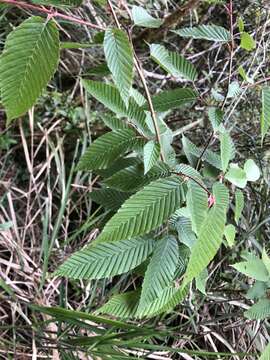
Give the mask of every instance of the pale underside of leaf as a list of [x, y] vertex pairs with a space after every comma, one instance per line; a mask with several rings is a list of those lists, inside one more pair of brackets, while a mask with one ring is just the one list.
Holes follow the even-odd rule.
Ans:
[[177, 34], [183, 37], [193, 38], [194, 39], [202, 39], [219, 42], [228, 42], [232, 39], [231, 38], [230, 32], [226, 29], [220, 26], [214, 25], [200, 25], [202, 26], [195, 27], [185, 28], [173, 31]]

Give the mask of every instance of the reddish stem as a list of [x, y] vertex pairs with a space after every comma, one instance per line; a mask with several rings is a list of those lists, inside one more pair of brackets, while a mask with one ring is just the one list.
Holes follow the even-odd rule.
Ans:
[[91, 23], [85, 20], [72, 16], [66, 15], [62, 13], [55, 10], [49, 9], [43, 6], [39, 6], [31, 4], [26, 3], [22, 1], [14, 0], [0, 0], [0, 3], [4, 3], [12, 5], [18, 7], [36, 11], [47, 14], [49, 17], [56, 18], [61, 18], [69, 21], [75, 23], [83, 25], [90, 27], [94, 29], [102, 30], [106, 29], [102, 27]]

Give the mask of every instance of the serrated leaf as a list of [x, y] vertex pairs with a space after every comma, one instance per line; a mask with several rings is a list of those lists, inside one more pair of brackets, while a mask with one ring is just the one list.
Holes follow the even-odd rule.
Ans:
[[254, 39], [250, 34], [246, 32], [242, 32], [240, 36], [240, 47], [245, 50], [250, 51], [254, 50], [256, 47], [256, 43]]
[[234, 268], [238, 271], [247, 276], [259, 281], [265, 281], [269, 280], [269, 274], [262, 260], [258, 259], [254, 260], [250, 260], [237, 263], [231, 266]]
[[247, 291], [246, 298], [249, 299], [253, 299], [251, 300], [258, 299], [264, 297], [267, 290], [267, 282], [255, 281], [254, 285]]
[[191, 249], [194, 245], [197, 239], [195, 234], [192, 230], [192, 224], [190, 219], [185, 217], [181, 216], [176, 221], [174, 225], [178, 233], [178, 237], [179, 241], [187, 246]]
[[206, 295], [206, 286], [208, 277], [208, 273], [207, 269], [205, 269], [195, 278], [196, 284], [196, 289], [200, 291], [202, 294]]
[[270, 258], [265, 249], [264, 247], [262, 254], [262, 260], [269, 274], [270, 274]]
[[182, 183], [177, 177], [173, 176], [171, 177], [154, 181], [132, 196], [125, 202], [114, 216], [107, 223], [98, 239], [98, 240], [103, 242], [110, 241], [117, 241], [125, 239], [129, 239], [138, 235], [146, 234], [163, 224], [177, 208], [181, 206], [182, 198]]
[[268, 343], [268, 344], [261, 355], [259, 359], [260, 360], [269, 360], [270, 358], [270, 343]]
[[104, 188], [105, 189], [100, 189], [92, 191], [90, 194], [90, 198], [96, 203], [103, 206], [105, 208], [112, 211], [116, 211], [122, 204], [124, 201], [128, 199], [131, 194], [126, 192], [121, 192], [114, 189]]
[[184, 287], [191, 281], [200, 274], [203, 269], [207, 267], [207, 266], [216, 254], [222, 242], [222, 239], [225, 227], [227, 209], [229, 201], [229, 196], [228, 191], [224, 185], [220, 183], [215, 183], [213, 187], [213, 194], [215, 198], [215, 203], [206, 216], [203, 223], [200, 228], [197, 241], [191, 250], [191, 256], [187, 268], [182, 287]]
[[233, 247], [235, 242], [236, 229], [235, 228], [232, 224], [230, 224], [226, 226], [224, 232], [225, 237], [229, 246], [229, 247]]
[[112, 130], [127, 129], [129, 128], [127, 124], [124, 121], [110, 115], [103, 114], [102, 117], [101, 117], [106, 126], [110, 128]]
[[261, 128], [262, 142], [264, 138], [269, 129], [270, 125], [270, 87], [264, 87], [262, 90], [262, 105], [261, 124]]
[[147, 259], [153, 249], [154, 241], [147, 238], [136, 238], [113, 243], [96, 243], [86, 248], [76, 252], [69, 258], [56, 270], [55, 275], [76, 279], [98, 279], [105, 278], [125, 273], [133, 269]]
[[238, 189], [237, 189], [235, 193], [235, 203], [234, 218], [236, 223], [238, 224], [240, 218], [244, 207], [244, 196], [242, 191]]
[[239, 81], [234, 81], [230, 83], [228, 90], [227, 97], [228, 99], [232, 99], [237, 97], [241, 95], [242, 90], [238, 82]]
[[212, 126], [213, 130], [216, 131], [220, 125], [222, 123], [224, 114], [223, 111], [218, 108], [212, 107], [210, 107], [208, 111], [208, 116]]
[[141, 27], [154, 28], [159, 28], [163, 22], [161, 19], [158, 19], [151, 16], [143, 7], [137, 6], [133, 6], [132, 9], [132, 17], [135, 24], [136, 25]]
[[7, 37], [3, 53], [0, 58], [0, 76], [1, 100], [7, 113], [8, 122], [18, 117], [23, 115], [33, 106], [52, 77], [57, 68], [59, 57], [60, 42], [59, 41], [59, 33], [57, 28], [53, 21], [47, 21], [40, 17], [35, 16], [28, 19], [23, 22], [14, 30]]
[[152, 140], [146, 143], [143, 150], [144, 168], [144, 173], [146, 174], [153, 166], [158, 160], [160, 155], [160, 145], [154, 141]]
[[225, 173], [228, 167], [230, 161], [234, 158], [235, 154], [235, 148], [232, 140], [229, 134], [225, 129], [220, 135], [220, 147], [221, 153], [222, 171]]
[[[197, 97], [197, 93], [191, 89], [185, 88], [176, 88], [176, 89], [165, 91], [160, 92], [159, 94], [155, 95], [152, 97], [152, 101], [155, 111], [160, 112], [166, 111], [175, 108], [182, 106], [190, 102], [191, 102], [195, 101]], [[143, 107], [145, 110], [149, 110], [147, 105]]]
[[128, 101], [130, 94], [130, 90], [132, 85], [133, 77], [133, 55], [132, 50], [127, 34], [123, 31], [119, 29], [109, 29], [105, 31], [104, 44], [104, 51], [107, 64], [112, 74], [115, 83], [126, 106], [128, 106]]
[[198, 235], [205, 218], [208, 211], [208, 196], [205, 190], [195, 182], [193, 180], [189, 180], [188, 183], [188, 190], [186, 199], [187, 205], [188, 208], [191, 215], [192, 230]]
[[140, 290], [135, 290], [137, 291], [132, 291], [122, 294], [115, 295], [111, 297], [109, 301], [96, 311], [97, 314], [105, 314], [110, 315], [124, 319], [129, 318], [134, 318], [137, 311], [139, 300], [140, 294]]
[[239, 188], [243, 188], [245, 187], [247, 183], [247, 179], [245, 171], [238, 166], [239, 165], [231, 164], [229, 169], [225, 177], [228, 180], [233, 184], [239, 187]]
[[164, 46], [157, 44], [151, 44], [150, 47], [150, 52], [151, 58], [155, 61], [166, 71], [175, 77], [179, 76], [183, 77], [188, 80], [195, 81], [197, 77], [197, 72], [195, 68], [192, 63], [191, 63], [178, 53], [174, 52], [167, 51]]
[[83, 1], [84, 0], [31, 0], [31, 2], [35, 4], [39, 4], [47, 6], [51, 6], [68, 7], [77, 7], [81, 5]]
[[246, 311], [244, 313], [245, 317], [246, 317], [249, 319], [259, 320], [263, 320], [270, 317], [270, 300], [268, 299], [260, 299], [257, 303], [252, 306]]
[[167, 236], [157, 242], [154, 249], [152, 257], [147, 268], [142, 286], [142, 290], [140, 300], [138, 311], [139, 313], [143, 312], [144, 307], [145, 307], [159, 297], [163, 290], [170, 285], [174, 277], [174, 275], [178, 261], [178, 244], [175, 238], [171, 236]]
[[257, 181], [260, 177], [260, 170], [259, 168], [254, 161], [255, 160], [249, 159], [245, 161], [244, 168], [245, 173], [246, 171], [246, 176], [248, 181]]
[[122, 157], [117, 159], [106, 169], [101, 169], [95, 170], [96, 173], [100, 175], [105, 179], [106, 179], [112, 176], [121, 170], [122, 170], [131, 166], [133, 166], [141, 163], [141, 160], [137, 157], [133, 157], [129, 156], [131, 157]]
[[201, 39], [213, 41], [218, 42], [228, 42], [231, 40], [231, 36], [229, 31], [224, 28], [220, 26], [214, 25], [200, 25], [202, 26], [195, 27], [185, 28], [173, 31], [175, 33], [183, 37], [186, 37], [196, 39]]
[[178, 174], [194, 180], [202, 185], [204, 185], [201, 175], [198, 171], [191, 166], [186, 164], [179, 164], [175, 166], [174, 171]]
[[136, 135], [133, 130], [129, 129], [125, 129], [123, 130], [119, 130], [112, 132], [107, 133], [101, 136], [91, 144], [79, 161], [77, 168], [79, 170], [85, 170], [104, 169], [108, 167], [115, 159], [126, 152], [131, 150], [137, 145], [142, 142], [142, 139], [136, 137]]

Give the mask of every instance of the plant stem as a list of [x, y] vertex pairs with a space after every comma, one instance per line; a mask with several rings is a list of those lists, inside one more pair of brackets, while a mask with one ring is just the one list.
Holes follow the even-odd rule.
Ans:
[[208, 195], [208, 196], [212, 196], [211, 192], [203, 185], [197, 180], [191, 176], [188, 175], [181, 172], [172, 172], [172, 174], [183, 177], [185, 177], [193, 181], [205, 191]]
[[71, 22], [90, 27], [94, 29], [101, 30], [105, 30], [104, 28], [98, 25], [93, 24], [85, 20], [72, 16], [66, 15], [56, 10], [51, 9], [47, 9], [47, 8], [43, 6], [39, 6], [31, 4], [26, 3], [22, 1], [14, 0], [0, 0], [0, 3], [3, 3], [15, 6], [21, 8], [38, 11], [39, 12], [47, 14], [49, 17], [54, 18], [60, 18]]

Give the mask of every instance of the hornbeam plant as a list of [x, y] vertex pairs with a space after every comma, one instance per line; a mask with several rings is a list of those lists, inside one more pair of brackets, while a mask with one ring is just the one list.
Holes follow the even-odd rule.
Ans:
[[[110, 213], [110, 218], [92, 244], [76, 252], [55, 271], [54, 275], [75, 279], [96, 279], [107, 278], [126, 273], [143, 275], [141, 288], [114, 296], [97, 312], [124, 318], [147, 318], [169, 311], [184, 300], [193, 282], [199, 291], [204, 292], [208, 266], [222, 245], [233, 247], [245, 200], [243, 190], [248, 182], [258, 181], [261, 172], [253, 160], [249, 159], [242, 165], [235, 163], [235, 149], [225, 113], [226, 106], [231, 99], [241, 95], [246, 86], [254, 86], [256, 80], [247, 75], [242, 67], [238, 68], [242, 83], [230, 79], [226, 93], [212, 91], [210, 101], [206, 101], [195, 85], [200, 71], [178, 52], [169, 51], [164, 45], [157, 43], [148, 44], [150, 57], [162, 70], [175, 78], [184, 79], [186, 85], [179, 87], [177, 82], [173, 89], [151, 94], [140, 61], [133, 48], [131, 31], [122, 27], [114, 12], [115, 27], [102, 28], [74, 17], [65, 15], [61, 12], [61, 6], [79, 6], [83, 1], [69, 0], [35, 0], [19, 5], [31, 10], [38, 10], [46, 16], [33, 16], [25, 20], [8, 35], [0, 60], [0, 74], [1, 102], [5, 109], [8, 124], [21, 117], [33, 107], [57, 69], [62, 48], [80, 48], [81, 44], [61, 43], [56, 19], [60, 18], [97, 29], [102, 37], [104, 54], [109, 73], [103, 82], [83, 78], [81, 82], [88, 95], [104, 105], [109, 112], [103, 116], [104, 122], [111, 130], [94, 141], [86, 151], [77, 164], [77, 171], [92, 172], [102, 177], [102, 187], [89, 194], [95, 202], [105, 207]], [[182, 135], [182, 162], [171, 143], [178, 131], [173, 132], [166, 123], [166, 116], [172, 109], [192, 106], [197, 103], [205, 105], [212, 128], [211, 137], [204, 148], [199, 148], [186, 136]], [[219, 43], [231, 51], [231, 63], [235, 44], [233, 26], [229, 30], [219, 26], [210, 24], [173, 30], [179, 37]], [[269, 283], [270, 261], [264, 251], [262, 260], [249, 256], [244, 263], [235, 264], [234, 269], [252, 276], [260, 283]], [[159, 28], [163, 21], [153, 17], [140, 7], [134, 6], [131, 13], [133, 26], [149, 28]], [[262, 99], [261, 128], [262, 142], [270, 126], [270, 87], [261, 86]], [[239, 21], [242, 49], [250, 52], [256, 45], [252, 36], [245, 32], [243, 21]], [[259, 308], [260, 302], [246, 314], [250, 318], [257, 318], [270, 313], [269, 300], [262, 299], [262, 306], [268, 306], [267, 310]], [[227, 213], [230, 206], [234, 211], [234, 223], [227, 224]], [[219, 144], [219, 151], [212, 151], [209, 147], [215, 142]], [[7, 0], [0, 3], [16, 6], [16, 0]], [[228, 14], [232, 20], [232, 9], [228, 7]]]

